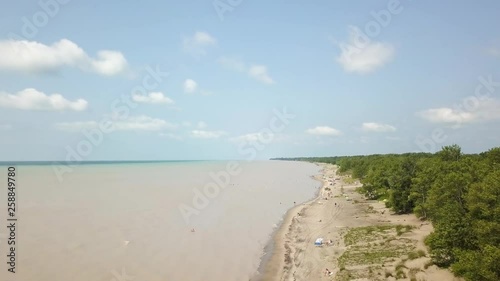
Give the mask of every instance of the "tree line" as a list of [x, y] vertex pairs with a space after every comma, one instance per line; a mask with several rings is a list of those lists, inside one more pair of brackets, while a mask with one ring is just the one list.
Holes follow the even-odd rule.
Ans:
[[386, 205], [399, 214], [414, 213], [423, 220], [430, 220], [435, 229], [425, 240], [435, 264], [442, 267], [450, 267], [455, 274], [471, 281], [496, 281], [500, 279], [500, 146], [479, 154], [464, 154], [458, 145], [444, 146], [441, 151], [434, 154], [426, 153], [416, 153], [338, 157], [294, 158], [285, 160], [310, 161], [337, 164], [341, 173], [349, 173], [363, 184], [360, 190], [369, 199], [386, 200]]

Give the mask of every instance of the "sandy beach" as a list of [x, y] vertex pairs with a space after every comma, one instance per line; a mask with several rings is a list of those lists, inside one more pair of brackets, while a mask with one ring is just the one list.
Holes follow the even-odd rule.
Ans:
[[[318, 163], [322, 168], [322, 174], [315, 177], [323, 183], [317, 199], [296, 206], [288, 212], [274, 238], [274, 251], [262, 270], [262, 280], [277, 281], [300, 280], [425, 280], [429, 281], [460, 280], [447, 270], [440, 269], [431, 263], [423, 240], [433, 229], [431, 223], [421, 221], [413, 215], [393, 215], [382, 202], [365, 200], [355, 189], [360, 186], [359, 182], [344, 176], [337, 175], [337, 166]], [[323, 238], [323, 246], [315, 246], [316, 238]]]

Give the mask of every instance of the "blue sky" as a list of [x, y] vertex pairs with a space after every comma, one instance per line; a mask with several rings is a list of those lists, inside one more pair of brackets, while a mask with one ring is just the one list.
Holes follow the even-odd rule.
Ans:
[[0, 160], [68, 160], [257, 159], [285, 156], [316, 156], [435, 151], [444, 145], [458, 143], [467, 152], [480, 152], [499, 145], [500, 97], [500, 5], [497, 1], [483, 1], [479, 4], [469, 1], [298, 1], [199, 0], [181, 1], [115, 1], [42, 0], [1, 3], [0, 17]]

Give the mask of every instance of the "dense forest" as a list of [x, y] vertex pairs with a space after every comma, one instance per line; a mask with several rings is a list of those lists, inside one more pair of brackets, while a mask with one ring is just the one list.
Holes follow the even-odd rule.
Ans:
[[308, 158], [295, 158], [286, 160], [309, 161], [337, 164], [341, 173], [349, 173], [354, 177], [360, 179], [363, 185], [359, 190], [371, 199], [386, 200], [386, 205], [399, 214], [414, 213], [422, 219], [429, 220], [433, 223], [434, 231], [426, 239], [434, 263], [439, 266], [450, 267], [455, 274], [471, 281], [500, 281], [500, 147], [478, 154], [463, 154], [459, 145], [445, 146], [436, 154], [418, 153], [340, 157]]

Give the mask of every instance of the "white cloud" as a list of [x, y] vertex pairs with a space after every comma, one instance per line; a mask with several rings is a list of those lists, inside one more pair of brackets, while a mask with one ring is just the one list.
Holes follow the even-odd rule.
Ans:
[[231, 57], [220, 57], [217, 61], [219, 64], [228, 69], [239, 72], [246, 72], [251, 77], [263, 83], [267, 84], [271, 84], [276, 83], [269, 74], [267, 66], [263, 65], [252, 65], [248, 67], [244, 62], [239, 59]]
[[209, 34], [205, 32], [196, 32], [192, 38], [191, 39], [195, 44], [200, 45], [215, 45], [216, 43], [216, 39], [214, 38]]
[[59, 111], [69, 110], [78, 111], [82, 111], [86, 109], [89, 103], [83, 99], [79, 99], [75, 101], [70, 101], [63, 97], [62, 95], [58, 94], [47, 95], [44, 93], [32, 88], [27, 88], [15, 94], [11, 94], [3, 92], [0, 92], [0, 107], [4, 107], [25, 110]]
[[113, 122], [113, 127], [114, 125], [115, 130], [132, 130], [137, 131], [141, 130], [150, 131], [157, 131], [167, 129], [174, 129], [178, 126], [161, 119], [157, 119], [147, 116], [141, 115], [143, 116], [133, 116], [121, 121], [117, 121]]
[[198, 86], [197, 82], [191, 79], [186, 79], [184, 82], [184, 92], [187, 93], [193, 93], [197, 91]]
[[232, 70], [241, 72], [245, 72], [246, 70], [246, 66], [244, 62], [236, 58], [230, 57], [221, 57], [216, 61], [220, 64], [226, 68]]
[[443, 107], [444, 108], [434, 108], [423, 111], [417, 114], [424, 119], [433, 123], [468, 123], [472, 121], [476, 117], [470, 112], [462, 112], [455, 110], [451, 108], [447, 108]]
[[317, 126], [317, 127], [306, 130], [306, 133], [314, 135], [331, 136], [338, 136], [342, 134], [341, 131], [337, 130], [337, 129], [326, 126]]
[[378, 123], [372, 122], [366, 122], [362, 124], [362, 129], [363, 131], [376, 132], [392, 132], [396, 131], [396, 128], [394, 126], [387, 124]]
[[417, 113], [418, 116], [432, 123], [437, 123], [450, 124], [456, 126], [460, 126], [461, 124], [474, 123], [500, 119], [500, 99], [487, 98], [480, 100], [476, 98], [472, 98], [470, 99], [464, 99], [462, 104], [453, 108], [445, 107], [428, 109]]
[[270, 138], [270, 135], [264, 135], [263, 133], [259, 132], [257, 133], [251, 133], [243, 135], [229, 139], [230, 141], [238, 143], [247, 142], [259, 142], [262, 138], [262, 140], [266, 140]]
[[393, 58], [395, 50], [391, 44], [372, 41], [367, 37], [364, 37], [368, 40], [358, 40], [364, 36], [365, 36], [359, 28], [351, 26], [350, 29], [350, 33], [348, 42], [341, 42], [338, 44], [341, 50], [340, 55], [336, 58], [337, 62], [341, 64], [345, 71], [349, 72], [368, 73], [373, 71], [389, 62]]
[[98, 60], [94, 59], [90, 60], [91, 65], [93, 70], [97, 73], [108, 76], [112, 76], [124, 72], [127, 67], [127, 62], [125, 58], [121, 52], [105, 50], [106, 51], [98, 51]]
[[168, 105], [175, 104], [173, 100], [167, 97], [161, 92], [152, 92], [146, 95], [146, 96], [138, 94], [134, 94], [132, 97], [133, 100], [140, 103], [161, 104], [170, 104]]
[[268, 73], [267, 67], [264, 65], [254, 65], [249, 68], [248, 73], [250, 76], [257, 80], [266, 84], [273, 84], [274, 82], [273, 80]]
[[211, 46], [217, 45], [217, 40], [209, 34], [205, 32], [198, 31], [193, 35], [189, 37], [184, 38], [183, 43], [183, 50], [188, 53], [194, 56], [201, 56], [207, 53], [206, 49]]
[[94, 121], [84, 121], [80, 122], [64, 122], [56, 123], [54, 126], [57, 130], [69, 132], [78, 132], [84, 129], [93, 129], [98, 127], [98, 123]]
[[215, 131], [197, 130], [192, 130], [191, 132], [191, 136], [195, 138], [208, 139], [216, 139], [221, 137], [225, 135], [227, 135], [227, 133], [223, 131]]
[[[110, 130], [117, 131], [158, 131], [165, 130], [174, 129], [178, 126], [161, 119], [157, 119], [147, 116], [142, 115], [140, 116], [132, 116], [126, 119], [122, 120], [109, 120], [112, 124]], [[79, 122], [63, 122], [55, 124], [54, 127], [59, 130], [71, 132], [75, 132], [80, 131], [84, 129], [89, 129], [98, 128], [99, 124], [94, 121], [81, 121]]]
[[23, 40], [18, 41], [14, 40], [4, 40], [0, 41], [0, 70], [32, 72], [52, 72], [61, 70], [65, 66], [78, 68], [87, 71], [92, 71], [102, 75], [109, 76], [119, 74], [126, 70], [127, 66], [127, 61], [121, 52], [108, 50], [102, 50], [97, 52], [97, 58], [93, 58], [87, 55], [85, 51], [72, 41], [63, 39], [49, 46], [38, 42]]
[[196, 81], [192, 79], [186, 79], [183, 84], [183, 89], [185, 93], [190, 94], [198, 93], [202, 95], [207, 96], [212, 95], [212, 92], [208, 91], [204, 89], [201, 89]]

